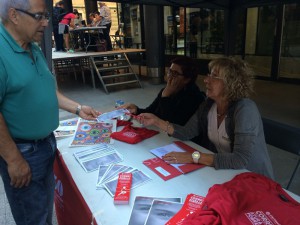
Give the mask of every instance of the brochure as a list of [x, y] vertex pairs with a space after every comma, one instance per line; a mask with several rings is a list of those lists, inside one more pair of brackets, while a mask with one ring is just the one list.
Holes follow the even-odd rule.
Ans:
[[146, 220], [145, 225], [165, 225], [165, 223], [177, 213], [181, 208], [183, 204], [181, 203], [172, 202], [160, 200], [154, 200], [152, 203], [151, 207]]
[[[132, 171], [131, 170], [132, 176], [132, 184], [131, 189], [135, 188], [142, 185], [147, 182], [151, 180], [151, 178], [147, 175], [141, 171], [136, 169]], [[103, 184], [103, 185], [107, 191], [108, 191], [111, 196], [114, 197], [117, 185], [118, 178], [113, 180], [109, 181]]]
[[118, 164], [112, 164], [108, 166], [101, 166], [99, 167], [97, 183], [96, 184], [96, 188], [98, 189], [102, 188], [102, 185], [106, 182], [116, 179], [120, 173], [130, 172], [134, 169], [131, 167]]
[[133, 206], [131, 214], [128, 225], [144, 225], [145, 222], [147, 218], [147, 216], [151, 207], [153, 200], [157, 199], [158, 200], [162, 200], [166, 201], [173, 202], [181, 203], [182, 199], [177, 197], [171, 198], [173, 197], [160, 197], [140, 196], [136, 196]]
[[112, 120], [105, 122], [90, 121], [81, 119], [78, 122], [75, 135], [70, 145], [71, 147], [78, 146], [86, 146], [98, 144], [102, 143], [111, 144], [112, 144], [114, 139], [110, 138], [111, 132], [112, 133], [116, 131], [116, 120]]
[[62, 137], [66, 137], [74, 135], [75, 132], [77, 127], [78, 118], [73, 118], [71, 119], [60, 121], [59, 126], [54, 132], [55, 137], [58, 138]]
[[116, 118], [124, 117], [125, 116], [129, 113], [131, 113], [126, 109], [122, 108], [120, 109], [119, 109], [108, 112], [102, 114], [97, 117], [98, 122], [106, 122]]
[[86, 172], [91, 172], [97, 170], [100, 166], [118, 163], [122, 161], [123, 161], [123, 159], [121, 155], [113, 148], [107, 145], [103, 144], [100, 145], [92, 148], [88, 148], [83, 150], [79, 150], [79, 151], [74, 153], [74, 156], [76, 159]]
[[189, 194], [186, 198], [186, 199], [182, 207], [177, 214], [172, 217], [166, 224], [167, 225], [181, 225], [184, 220], [190, 215], [199, 209], [200, 209], [205, 198], [202, 196], [201, 196], [194, 194]]
[[77, 116], [76, 118], [66, 119], [68, 120], [63, 120], [59, 122], [59, 126], [76, 126], [78, 122], [79, 118]]
[[103, 179], [104, 179], [104, 177], [107, 172], [113, 165], [111, 164], [109, 165], [100, 165], [98, 171], [98, 176], [96, 184], [96, 187], [97, 189], [101, 188], [101, 184]]
[[132, 178], [132, 173], [120, 173], [118, 177], [116, 192], [114, 196], [114, 204], [118, 205], [121, 204], [129, 204], [131, 188]]

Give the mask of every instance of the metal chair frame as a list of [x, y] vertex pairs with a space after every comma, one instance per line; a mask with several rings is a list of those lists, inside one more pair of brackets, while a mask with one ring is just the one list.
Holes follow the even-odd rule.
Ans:
[[294, 154], [298, 156], [298, 160], [286, 187], [288, 190], [290, 186], [300, 165], [300, 129], [296, 127], [295, 127], [272, 120], [264, 118], [262, 118], [264, 128], [264, 132], [266, 143], [273, 146], [283, 150]]

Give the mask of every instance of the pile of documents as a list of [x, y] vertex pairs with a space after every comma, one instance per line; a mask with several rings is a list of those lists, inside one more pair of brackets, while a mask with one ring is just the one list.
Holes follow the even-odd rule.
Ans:
[[106, 144], [99, 144], [99, 145], [82, 149], [74, 153], [74, 156], [79, 163], [86, 172], [90, 172], [93, 171], [98, 170], [99, 166], [103, 166], [113, 164], [119, 163], [123, 161], [123, 157], [112, 147]]

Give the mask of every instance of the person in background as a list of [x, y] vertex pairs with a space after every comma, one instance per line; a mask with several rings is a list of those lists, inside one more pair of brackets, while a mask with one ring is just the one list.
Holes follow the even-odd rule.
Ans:
[[105, 28], [107, 29], [103, 29], [104, 38], [106, 41], [107, 47], [107, 51], [111, 51], [112, 49], [112, 45], [110, 37], [110, 31], [112, 23], [111, 16], [111, 12], [109, 7], [103, 2], [99, 2], [100, 8], [100, 16], [102, 17], [103, 21], [100, 23], [102, 24], [107, 27]]
[[52, 22], [53, 32], [55, 44], [55, 50], [56, 52], [63, 51], [63, 52], [65, 51], [64, 46], [64, 41], [63, 34], [60, 34], [59, 31], [59, 14], [60, 16], [63, 12], [64, 14], [64, 2], [62, 1], [60, 1], [56, 3], [54, 9], [53, 7]]
[[[74, 44], [74, 49], [81, 50], [85, 49], [84, 48], [85, 38], [85, 33], [81, 32], [73, 32], [72, 39], [72, 40]], [[73, 9], [73, 14], [77, 15], [77, 18], [74, 19], [74, 26], [75, 30], [77, 28], [83, 27], [81, 15], [79, 13], [77, 9]], [[79, 40], [80, 42], [80, 48], [79, 45]]]
[[76, 13], [67, 13], [63, 18], [59, 24], [59, 29], [64, 35], [65, 44], [67, 52], [72, 53], [74, 52], [74, 49], [71, 49], [70, 46], [70, 29], [74, 29], [76, 27], [75, 24], [75, 19], [78, 19], [79, 15], [78, 12]]
[[209, 73], [204, 80], [207, 89], [206, 91], [207, 99], [185, 125], [172, 124], [152, 114], [141, 114], [141, 123], [147, 126], [154, 125], [166, 131], [169, 135], [182, 140], [187, 140], [198, 135], [201, 137], [200, 145], [214, 152], [216, 154], [210, 154], [201, 152], [187, 153], [172, 152], [165, 155], [163, 158], [167, 163], [198, 163], [214, 167], [217, 169], [245, 169], [262, 174], [270, 178], [274, 178], [271, 162], [268, 153], [266, 145], [261, 117], [256, 105], [253, 101], [248, 98], [253, 89], [253, 72], [245, 62], [238, 59], [227, 57], [212, 60], [209, 64]]
[[53, 164], [56, 152], [56, 140], [53, 134], [59, 123], [59, 108], [75, 113], [82, 118], [89, 120], [94, 119], [100, 114], [89, 106], [82, 105], [66, 97], [57, 90], [55, 79], [48, 67], [44, 55], [36, 43], [40, 43], [46, 28], [49, 23], [50, 16], [46, 9], [45, 0], [0, 0], [0, 41], [1, 45], [0, 58], [0, 174], [3, 181], [6, 194], [16, 225], [23, 225], [28, 224], [51, 225], [52, 221], [54, 190], [55, 186], [53, 170]]
[[[185, 56], [181, 56], [176, 58], [171, 61], [171, 65], [168, 71], [167, 76], [167, 85], [160, 91], [155, 99], [149, 106], [144, 109], [140, 108], [134, 104], [130, 103], [126, 103], [118, 108], [127, 108], [132, 114], [138, 115], [142, 113], [152, 113], [158, 117], [171, 123], [185, 125], [190, 118], [196, 111], [201, 103], [205, 100], [205, 94], [200, 91], [199, 87], [195, 83], [198, 75], [198, 71], [197, 66], [195, 60], [190, 57]], [[196, 138], [193, 140], [196, 141]]]
[[89, 15], [89, 19], [91, 23], [86, 26], [91, 27], [95, 26], [95, 13], [90, 13]]
[[78, 15], [78, 17], [74, 19], [74, 23], [75, 27], [82, 27], [82, 20], [81, 16], [78, 11], [77, 9], [73, 9], [73, 14]]
[[100, 26], [104, 26], [104, 19], [100, 16], [100, 12], [96, 11], [95, 13], [94, 11], [94, 25], [95, 27]]
[[[97, 51], [97, 47], [99, 46], [94, 46], [100, 43], [98, 41], [99, 38], [103, 40], [104, 39], [103, 30], [104, 29], [100, 29], [100, 30], [96, 32], [100, 32], [96, 35], [94, 35], [90, 37], [90, 42], [92, 46], [88, 46], [90, 47], [88, 49], [93, 51]], [[90, 15], [90, 20], [92, 20], [92, 23], [89, 25], [94, 27], [103, 26], [102, 23], [103, 21], [101, 15], [100, 17], [100, 12], [97, 11], [91, 14]], [[91, 17], [93, 17], [93, 21], [92, 19]], [[99, 37], [98, 36], [99, 34]]]

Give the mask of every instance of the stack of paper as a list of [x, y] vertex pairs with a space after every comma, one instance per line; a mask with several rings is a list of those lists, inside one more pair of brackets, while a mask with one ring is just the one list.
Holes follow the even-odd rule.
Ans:
[[116, 190], [114, 197], [114, 204], [119, 205], [124, 204], [128, 204], [129, 202], [131, 189], [132, 177], [132, 173], [119, 173]]
[[133, 168], [128, 166], [116, 164], [111, 164], [109, 165], [101, 165], [99, 166], [97, 183], [96, 184], [96, 188], [99, 189], [103, 188], [103, 184], [112, 180], [115, 180], [118, 176], [119, 172], [120, 173], [130, 172], [134, 170]]
[[115, 110], [108, 112], [104, 113], [98, 116], [97, 119], [100, 122], [105, 122], [109, 121], [113, 119], [119, 118], [123, 118], [123, 120], [126, 116], [127, 115], [131, 113], [127, 110], [128, 109], [122, 108], [120, 109]]
[[89, 172], [97, 170], [100, 167], [98, 166], [114, 164], [123, 161], [123, 159], [121, 155], [112, 147], [105, 144], [101, 144], [93, 147], [86, 148], [82, 150], [81, 149], [78, 151], [74, 153], [74, 156], [86, 172]]
[[66, 137], [74, 135], [75, 132], [77, 127], [78, 119], [79, 118], [73, 118], [71, 119], [60, 121], [59, 126], [54, 132], [55, 137]]
[[[135, 188], [142, 185], [151, 180], [151, 178], [147, 175], [141, 171], [136, 169], [132, 171], [130, 171], [132, 174], [132, 184], [131, 189]], [[114, 196], [116, 191], [117, 183], [118, 179], [117, 178], [103, 184], [104, 187], [113, 198]]]

